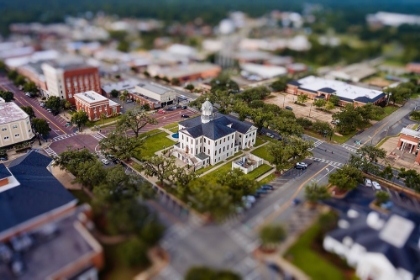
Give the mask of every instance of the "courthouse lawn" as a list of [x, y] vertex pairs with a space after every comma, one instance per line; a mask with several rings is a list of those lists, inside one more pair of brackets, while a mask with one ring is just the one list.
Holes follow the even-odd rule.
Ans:
[[165, 132], [160, 132], [156, 133], [156, 130], [154, 134], [149, 132], [141, 135], [140, 137], [143, 137], [147, 134], [151, 136], [146, 137], [143, 147], [140, 151], [135, 154], [135, 158], [139, 159], [152, 156], [158, 151], [163, 149], [168, 148], [176, 143], [176, 142], [166, 137], [169, 135]]

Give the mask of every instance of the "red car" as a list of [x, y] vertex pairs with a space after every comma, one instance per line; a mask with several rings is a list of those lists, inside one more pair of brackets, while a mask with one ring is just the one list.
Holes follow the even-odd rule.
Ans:
[[161, 114], [165, 114], [167, 112], [165, 110], [161, 109], [157, 111], [159, 112], [157, 113]]

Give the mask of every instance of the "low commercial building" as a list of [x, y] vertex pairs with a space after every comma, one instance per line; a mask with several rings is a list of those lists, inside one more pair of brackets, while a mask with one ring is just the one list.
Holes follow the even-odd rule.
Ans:
[[20, 107], [13, 102], [6, 102], [2, 101], [4, 102], [0, 102], [0, 147], [4, 147], [30, 140], [35, 136], [32, 130], [29, 115], [24, 112]]
[[355, 107], [364, 105], [368, 103], [378, 104], [386, 100], [386, 95], [381, 91], [356, 86], [340, 81], [321, 78], [313, 76], [309, 76], [298, 80], [293, 80], [287, 84], [286, 92], [290, 94], [299, 95], [306, 94], [310, 99], [323, 98], [327, 100], [333, 95], [339, 97], [340, 101], [340, 105], [353, 104]]
[[73, 104], [75, 104], [74, 95], [79, 92], [90, 91], [101, 92], [99, 74], [98, 68], [86, 64], [82, 62], [76, 62], [66, 61], [62, 61], [50, 62], [42, 64], [42, 67], [47, 85], [48, 91], [48, 96], [56, 96], [67, 100]]
[[418, 153], [420, 146], [420, 131], [415, 130], [407, 128], [403, 128], [401, 131], [398, 142], [397, 147], [397, 148], [405, 153], [412, 154], [416, 156], [415, 159], [415, 163], [420, 164], [420, 154]]
[[186, 120], [179, 123], [179, 142], [174, 146], [173, 155], [185, 162], [191, 165], [196, 169], [209, 165], [214, 165], [232, 156], [237, 152], [242, 149], [253, 147], [256, 140], [257, 128], [249, 123], [240, 121], [230, 116], [213, 113], [213, 106], [208, 100], [202, 104], [202, 116]]
[[201, 79], [213, 78], [217, 76], [221, 71], [221, 67], [217, 65], [209, 63], [191, 63], [191, 64], [171, 66], [169, 67], [163, 67], [155, 65], [148, 66], [148, 71], [151, 76], [158, 76], [162, 78], [165, 77], [169, 79], [178, 79], [182, 82], [194, 81]]
[[371, 66], [367, 63], [355, 63], [357, 64], [352, 64], [342, 68], [333, 70], [326, 75], [326, 78], [335, 79], [354, 82], [358, 82], [375, 74], [378, 72], [375, 68]]
[[98, 272], [104, 265], [103, 249], [90, 233], [93, 225], [89, 218], [92, 209], [87, 205], [77, 206], [77, 199], [71, 195], [49, 171], [52, 159], [37, 152], [33, 151], [12, 161], [7, 168], [4, 164], [0, 164], [0, 248], [1, 252], [0, 273], [2, 279], [29, 279], [33, 280], [54, 279], [98, 279]]
[[406, 70], [410, 72], [416, 73], [420, 73], [420, 63], [416, 62], [411, 62], [413, 63], [408, 63], [406, 66]]
[[81, 110], [87, 113], [89, 120], [94, 121], [100, 119], [102, 114], [105, 114], [106, 117], [114, 116], [115, 115], [120, 114], [121, 108], [120, 104], [117, 103], [93, 91], [88, 91], [86, 92], [78, 93], [74, 95], [76, 107], [77, 110]]
[[152, 109], [166, 106], [174, 103], [177, 98], [176, 92], [174, 89], [152, 82], [146, 82], [146, 81], [136, 85], [135, 89], [133, 93], [131, 93], [131, 97], [141, 104], [148, 103]]
[[130, 92], [128, 93], [134, 92], [136, 85], [140, 82], [137, 80], [132, 79], [134, 80], [125, 80], [113, 83], [106, 84], [101, 86], [102, 92], [102, 94], [107, 95], [105, 96], [111, 97], [111, 92], [114, 90], [121, 92], [125, 91]]

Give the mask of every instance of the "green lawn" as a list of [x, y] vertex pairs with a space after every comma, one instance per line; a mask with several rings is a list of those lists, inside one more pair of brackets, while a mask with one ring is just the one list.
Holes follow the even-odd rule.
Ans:
[[[140, 154], [138, 152], [135, 156], [135, 158], [140, 159], [141, 158], [153, 156], [156, 152], [165, 148], [167, 148], [175, 144], [175, 142], [171, 140], [166, 137], [168, 135], [166, 132], [162, 132], [152, 135], [153, 133], [148, 134], [152, 136], [148, 136], [145, 140], [145, 142], [141, 151]], [[145, 137], [145, 134], [140, 135]]]
[[311, 245], [316, 236], [319, 234], [320, 228], [319, 224], [316, 224], [303, 233], [293, 246], [289, 249], [285, 255], [285, 257], [291, 261], [295, 265], [299, 268], [312, 279], [335, 280], [346, 279], [345, 275], [341, 270], [324, 258], [311, 248]]
[[375, 119], [379, 121], [390, 115], [394, 112], [400, 108], [398, 107], [390, 106], [386, 106], [384, 109], [384, 114], [378, 117], [379, 118]]
[[276, 178], [276, 175], [273, 173], [271, 173], [271, 174], [267, 176], [261, 180], [259, 182], [260, 185], [267, 184], [268, 184]]
[[272, 159], [272, 158], [268, 153], [267, 149], [267, 145], [265, 145], [261, 147], [256, 149], [257, 150], [252, 151], [252, 155], [253, 154], [270, 162]]
[[258, 167], [258, 168], [247, 174], [246, 175], [247, 178], [254, 180], [258, 178], [259, 177], [272, 169], [272, 167], [266, 164], [264, 164]]
[[243, 152], [244, 151], [239, 151], [237, 152], [233, 155], [227, 158], [226, 161], [228, 161], [242, 154]]
[[256, 142], [254, 146], [255, 147], [257, 147], [261, 145], [267, 141], [265, 140], [259, 136], [256, 137]]
[[178, 126], [175, 127], [168, 130], [172, 131], [170, 132], [177, 133], [178, 131]]
[[152, 130], [151, 130], [147, 132], [140, 134], [139, 137], [143, 137], [152, 135], [156, 134], [163, 133], [163, 131], [158, 129], [154, 129]]
[[217, 180], [220, 176], [220, 174], [228, 172], [231, 170], [232, 170], [232, 163], [231, 161], [223, 165], [214, 171], [207, 174], [201, 177], [204, 181], [211, 183], [217, 183]]
[[420, 97], [420, 93], [414, 93], [409, 97], [412, 99], [416, 99]]
[[178, 128], [178, 122], [174, 122], [176, 123], [173, 123], [163, 126], [163, 128], [171, 130], [173, 128]]
[[218, 163], [214, 165], [210, 165], [206, 167], [200, 169], [196, 171], [196, 174], [200, 175], [201, 174], [202, 174], [211, 169], [219, 165], [223, 164], [222, 160], [221, 162]]

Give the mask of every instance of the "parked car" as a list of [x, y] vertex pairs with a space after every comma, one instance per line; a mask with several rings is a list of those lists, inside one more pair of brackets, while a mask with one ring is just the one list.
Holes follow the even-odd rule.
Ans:
[[254, 196], [250, 195], [249, 195], [247, 196], [246, 197], [246, 198], [249, 202], [254, 203], [256, 202], [256, 198]]
[[293, 205], [297, 205], [300, 204], [301, 201], [299, 200], [301, 199], [295, 198], [292, 203]]
[[256, 194], [267, 194], [268, 192], [269, 191], [259, 188], [261, 189], [257, 189]]
[[109, 163], [110, 162], [106, 159], [101, 159], [101, 161], [104, 165], [108, 165]]
[[175, 105], [174, 107], [170, 107], [165, 110], [169, 111], [175, 111], [177, 109]]
[[128, 99], [127, 98], [126, 103], [132, 103], [134, 101], [130, 99]]
[[365, 178], [364, 183], [366, 187], [372, 187], [372, 182], [369, 178]]
[[268, 190], [274, 190], [274, 187], [270, 185], [265, 184], [261, 186], [261, 189]]
[[374, 190], [378, 191], [382, 189], [380, 184], [378, 182], [374, 181], [372, 181], [372, 185], [374, 189]]
[[340, 120], [332, 120], [331, 123], [332, 124], [336, 125], [340, 123]]
[[0, 261], [4, 262], [5, 263], [9, 263], [12, 258], [13, 254], [11, 249], [5, 244], [0, 243]]
[[295, 168], [298, 169], [303, 169], [303, 170], [307, 168], [309, 166], [305, 163], [303, 162], [299, 162], [295, 164]]
[[25, 95], [29, 97], [31, 97], [31, 94], [28, 92], [26, 92]]
[[184, 114], [182, 114], [181, 117], [184, 118], [189, 118], [191, 116]]
[[287, 110], [291, 110], [292, 112], [293, 108], [289, 106], [286, 106], [285, 109]]
[[161, 114], [165, 114], [167, 112], [165, 110], [161, 109], [157, 111], [159, 112], [157, 113]]
[[45, 108], [45, 103], [44, 102], [40, 102], [40, 107]]
[[182, 109], [185, 109], [183, 110], [187, 109], [187, 106], [183, 106]]

